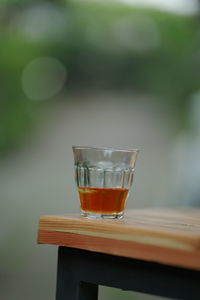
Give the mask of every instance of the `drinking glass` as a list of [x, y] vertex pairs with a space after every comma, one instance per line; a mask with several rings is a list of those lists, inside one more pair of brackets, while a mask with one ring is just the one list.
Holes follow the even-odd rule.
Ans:
[[136, 149], [104, 148], [87, 147], [77, 146], [73, 146], [75, 173], [75, 177], [78, 189], [80, 201], [81, 215], [86, 217], [97, 218], [122, 218], [124, 213], [125, 204], [130, 188], [132, 184], [138, 150]]

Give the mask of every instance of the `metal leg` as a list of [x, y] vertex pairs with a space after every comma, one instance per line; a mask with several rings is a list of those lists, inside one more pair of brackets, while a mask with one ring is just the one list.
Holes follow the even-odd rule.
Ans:
[[98, 298], [98, 285], [84, 282], [81, 282], [79, 288], [78, 298], [76, 299], [81, 300], [97, 300]]
[[137, 260], [98, 253], [65, 247], [60, 247], [58, 257], [57, 293], [57, 296], [56, 300], [97, 300], [98, 289], [98, 285], [102, 285], [140, 292], [176, 299], [188, 300], [195, 299], [200, 299], [200, 272], [196, 271], [167, 266], [165, 265]]
[[57, 282], [56, 296], [56, 300], [97, 300], [98, 298], [98, 285], [82, 281], [81, 282], [77, 272], [78, 271], [76, 265], [76, 259], [75, 262], [69, 252], [66, 256], [65, 253], [65, 248], [61, 247], [59, 248], [58, 259]]

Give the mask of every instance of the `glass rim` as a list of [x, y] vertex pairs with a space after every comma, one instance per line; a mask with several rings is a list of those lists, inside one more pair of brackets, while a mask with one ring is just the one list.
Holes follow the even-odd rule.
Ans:
[[128, 152], [133, 153], [131, 152], [135, 153], [134, 152], [138, 153], [141, 150], [137, 149], [133, 149], [123, 148], [107, 147], [101, 147], [85, 146], [72, 146], [73, 151], [74, 150], [78, 149], [79, 150], [90, 150], [88, 149], [95, 150], [109, 150], [119, 152]]

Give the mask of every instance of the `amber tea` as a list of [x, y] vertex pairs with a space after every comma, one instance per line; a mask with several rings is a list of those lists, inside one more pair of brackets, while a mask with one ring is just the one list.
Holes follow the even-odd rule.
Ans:
[[82, 211], [87, 212], [102, 214], [115, 214], [122, 213], [124, 209], [125, 203], [126, 198], [128, 193], [128, 189], [122, 188], [103, 188], [83, 187], [79, 187], [78, 190], [79, 192], [81, 209]]

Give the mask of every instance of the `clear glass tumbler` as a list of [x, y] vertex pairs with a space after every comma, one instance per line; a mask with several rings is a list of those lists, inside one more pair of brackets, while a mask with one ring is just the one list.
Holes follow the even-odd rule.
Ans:
[[101, 148], [89, 147], [75, 146], [73, 147], [75, 170], [75, 176], [79, 194], [80, 200], [81, 215], [83, 216], [95, 218], [111, 218], [111, 219], [123, 217], [126, 199], [130, 188], [132, 184], [136, 159], [137, 158], [138, 150], [134, 150], [113, 148]]

